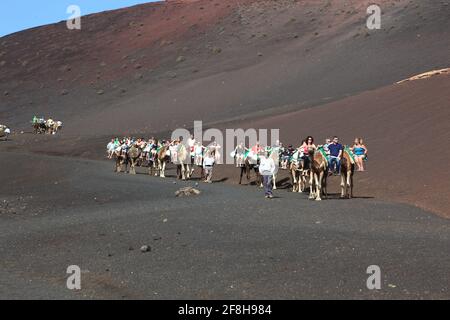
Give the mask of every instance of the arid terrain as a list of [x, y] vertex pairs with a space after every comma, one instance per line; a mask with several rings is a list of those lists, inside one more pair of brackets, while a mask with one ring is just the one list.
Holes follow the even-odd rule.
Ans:
[[[151, 3], [82, 17], [82, 30], [68, 30], [63, 22], [27, 30], [0, 38], [0, 123], [12, 127], [10, 141], [0, 141], [0, 210], [2, 271], [0, 297], [85, 298], [449, 298], [448, 253], [450, 219], [450, 152], [445, 146], [450, 137], [450, 76], [448, 72], [400, 82], [428, 71], [450, 68], [450, 1], [377, 0], [382, 9], [381, 30], [368, 30], [366, 9], [374, 1], [258, 0], [181, 0]], [[173, 194], [180, 185], [192, 185], [199, 180], [183, 183], [170, 178], [163, 180], [143, 174], [135, 176], [113, 174], [113, 163], [105, 158], [106, 143], [114, 136], [159, 137], [168, 139], [175, 128], [191, 129], [195, 120], [202, 120], [204, 128], [246, 128], [279, 129], [282, 143], [297, 145], [309, 134], [319, 143], [336, 134], [347, 145], [356, 137], [363, 137], [370, 153], [366, 172], [355, 173], [355, 200], [338, 200], [338, 177], [330, 178], [331, 198], [318, 204], [290, 191], [288, 172], [281, 172], [279, 197], [267, 204], [256, 186], [237, 186], [238, 170], [232, 166], [217, 166], [212, 186], [199, 185], [203, 192], [198, 198], [176, 199]], [[85, 272], [91, 281], [88, 290], [74, 295], [64, 288], [64, 264], [87, 264]], [[388, 273], [383, 284], [391, 290], [376, 293], [365, 290], [365, 267], [379, 263]], [[56, 135], [33, 135], [30, 121], [35, 114], [63, 121], [64, 129]], [[156, 242], [155, 250], [147, 254], [138, 253], [140, 244]], [[324, 265], [329, 259], [337, 259], [336, 269]], [[34, 281], [27, 294], [27, 273]], [[205, 281], [195, 282], [197, 274], [205, 274]]]

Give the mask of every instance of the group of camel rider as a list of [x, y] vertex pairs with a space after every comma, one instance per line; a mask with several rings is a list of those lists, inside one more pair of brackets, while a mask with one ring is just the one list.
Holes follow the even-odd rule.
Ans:
[[[170, 152], [172, 160], [176, 158], [177, 149], [184, 139], [181, 138], [170, 141], [171, 140], [159, 140], [153, 137], [147, 140], [143, 138], [138, 138], [126, 137], [121, 139], [116, 137], [112, 139], [107, 145], [107, 156], [110, 160], [117, 152], [126, 154], [133, 145], [137, 147], [142, 151], [141, 154], [142, 160], [154, 161], [154, 156], [162, 147], [166, 146]], [[221, 146], [215, 141], [205, 147], [201, 142], [197, 142], [192, 135], [187, 141], [187, 147], [193, 164], [199, 166], [203, 166], [206, 172], [212, 174], [212, 168], [214, 164], [221, 164], [221, 157], [220, 152]]]
[[[312, 136], [308, 136], [302, 143], [300, 147], [294, 149], [291, 144], [285, 149], [280, 142], [281, 156], [280, 162], [283, 169], [287, 169], [289, 164], [296, 153], [300, 159], [304, 161], [305, 168], [309, 168], [311, 159], [309, 155], [311, 151], [315, 151], [319, 148], [322, 148], [327, 158], [329, 165], [329, 175], [340, 174], [340, 163], [345, 147], [339, 142], [339, 138], [335, 136], [331, 138], [326, 138], [323, 145], [315, 146], [314, 139]], [[355, 138], [353, 145], [348, 148], [355, 161], [357, 167], [357, 171], [365, 171], [364, 167], [364, 163], [367, 159], [368, 150], [364, 143], [362, 138]]]
[[[335, 136], [331, 138], [326, 138], [323, 145], [316, 146], [313, 136], [309, 136], [305, 139], [304, 139], [299, 147], [295, 149], [292, 145], [284, 146], [281, 142], [277, 140], [274, 146], [268, 149], [272, 150], [277, 147], [280, 159], [279, 160], [281, 169], [287, 170], [294, 157], [298, 157], [298, 159], [303, 161], [305, 167], [309, 169], [311, 160], [309, 155], [311, 151], [313, 152], [320, 148], [322, 148], [327, 158], [329, 165], [329, 174], [340, 174], [340, 163], [344, 150], [344, 146], [339, 142], [339, 138]], [[242, 142], [241, 142], [230, 155], [236, 159], [236, 166], [239, 167], [244, 166], [245, 160], [248, 156], [261, 154], [265, 150], [258, 142], [251, 148], [246, 148]], [[352, 146], [348, 148], [354, 159], [358, 171], [365, 171], [364, 167], [364, 163], [367, 159], [368, 150], [364, 143], [362, 138], [356, 138]]]
[[34, 130], [35, 133], [41, 133], [56, 134], [58, 130], [61, 130], [62, 126], [62, 122], [60, 121], [56, 121], [51, 118], [47, 119], [47, 120], [43, 117], [38, 117], [34, 115], [32, 121], [31, 120]]

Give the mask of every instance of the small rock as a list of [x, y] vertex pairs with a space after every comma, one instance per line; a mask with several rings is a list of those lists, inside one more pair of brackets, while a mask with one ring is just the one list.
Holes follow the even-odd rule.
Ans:
[[146, 245], [143, 245], [140, 249], [141, 252], [143, 253], [150, 252], [151, 250], [150, 246]]
[[104, 94], [104, 90], [98, 90], [97, 93], [99, 95], [103, 95]]
[[212, 51], [214, 54], [218, 54], [222, 52], [222, 49], [218, 47], [214, 47], [213, 46]]
[[185, 61], [187, 59], [183, 56], [179, 56], [176, 60], [177, 64], [178, 63]]
[[184, 196], [193, 196], [198, 195], [202, 192], [200, 190], [190, 187], [184, 187], [186, 188], [182, 188], [175, 192], [175, 196], [179, 197]]

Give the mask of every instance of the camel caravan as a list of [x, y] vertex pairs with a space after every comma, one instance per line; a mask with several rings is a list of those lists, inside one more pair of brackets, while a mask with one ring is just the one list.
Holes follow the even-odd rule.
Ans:
[[42, 117], [40, 117], [34, 116], [31, 122], [33, 127], [33, 132], [36, 134], [55, 134], [60, 130], [62, 129], [62, 125], [63, 125], [61, 121], [56, 121], [50, 118], [46, 120]]
[[5, 125], [0, 125], [0, 138], [2, 138], [6, 141], [11, 133], [11, 131], [9, 127]]
[[[235, 159], [235, 163], [240, 172], [239, 185], [245, 176], [248, 184], [252, 183], [252, 175], [256, 185], [263, 187], [263, 178], [259, 171], [261, 159], [265, 157], [270, 159], [280, 168], [290, 173], [292, 192], [302, 193], [309, 192], [309, 199], [320, 201], [323, 198], [327, 198], [327, 179], [334, 175], [341, 177], [341, 198], [353, 198], [353, 177], [355, 171], [364, 171], [364, 163], [367, 159], [367, 149], [361, 138], [357, 138], [352, 146], [344, 146], [340, 144], [338, 138], [327, 139], [323, 145], [316, 146], [312, 137], [308, 136], [297, 149], [290, 146], [286, 148], [278, 141], [272, 146], [261, 147], [258, 142], [251, 148], [246, 148], [241, 142], [229, 156]], [[191, 137], [185, 145], [181, 138], [171, 141], [152, 138], [148, 140], [131, 138], [113, 139], [107, 145], [108, 159], [115, 159], [115, 173], [123, 172], [136, 175], [136, 167], [146, 167], [149, 175], [165, 178], [166, 169], [168, 164], [176, 166], [176, 175], [178, 179], [187, 180], [192, 178], [197, 169], [203, 182], [211, 183], [213, 167], [220, 164], [220, 146], [214, 142], [205, 147]], [[277, 188], [277, 171], [272, 174], [271, 184], [273, 189]]]

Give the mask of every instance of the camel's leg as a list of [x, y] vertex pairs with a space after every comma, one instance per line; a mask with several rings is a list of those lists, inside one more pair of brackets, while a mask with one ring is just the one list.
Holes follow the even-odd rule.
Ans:
[[186, 167], [183, 163], [181, 166], [181, 178], [182, 180], [186, 180], [187, 173], [186, 172]]
[[346, 194], [346, 180], [345, 173], [343, 170], [341, 173], [341, 184], [340, 182], [341, 190], [341, 196], [339, 197], [344, 198], [345, 198]]
[[354, 184], [353, 181], [354, 183], [353, 178], [353, 172], [351, 172], [350, 181], [350, 198], [353, 198], [353, 188]]
[[130, 159], [130, 168], [129, 172], [130, 174], [134, 175], [136, 174], [135, 167], [136, 163], [134, 159]]
[[306, 178], [303, 173], [304, 172], [300, 172], [299, 177], [299, 184], [298, 191], [299, 193], [303, 193], [305, 189], [306, 179]]
[[277, 189], [276, 184], [276, 176], [277, 178], [276, 174], [273, 174], [273, 189], [276, 190]]
[[296, 171], [297, 170], [293, 169], [291, 171], [292, 181], [293, 179], [292, 186], [293, 184], [292, 192], [297, 192], [296, 187], [297, 186]]
[[314, 193], [315, 193], [314, 177], [316, 174], [312, 172], [310, 174], [310, 192], [309, 199], [314, 199], [315, 197]]
[[327, 187], [327, 180], [328, 172], [325, 167], [325, 169], [323, 173], [322, 188], [322, 192], [325, 198], [328, 198]]
[[316, 191], [316, 201], [320, 201], [322, 200], [321, 197], [322, 187], [323, 173], [324, 175], [323, 171], [318, 174], [315, 175]]

